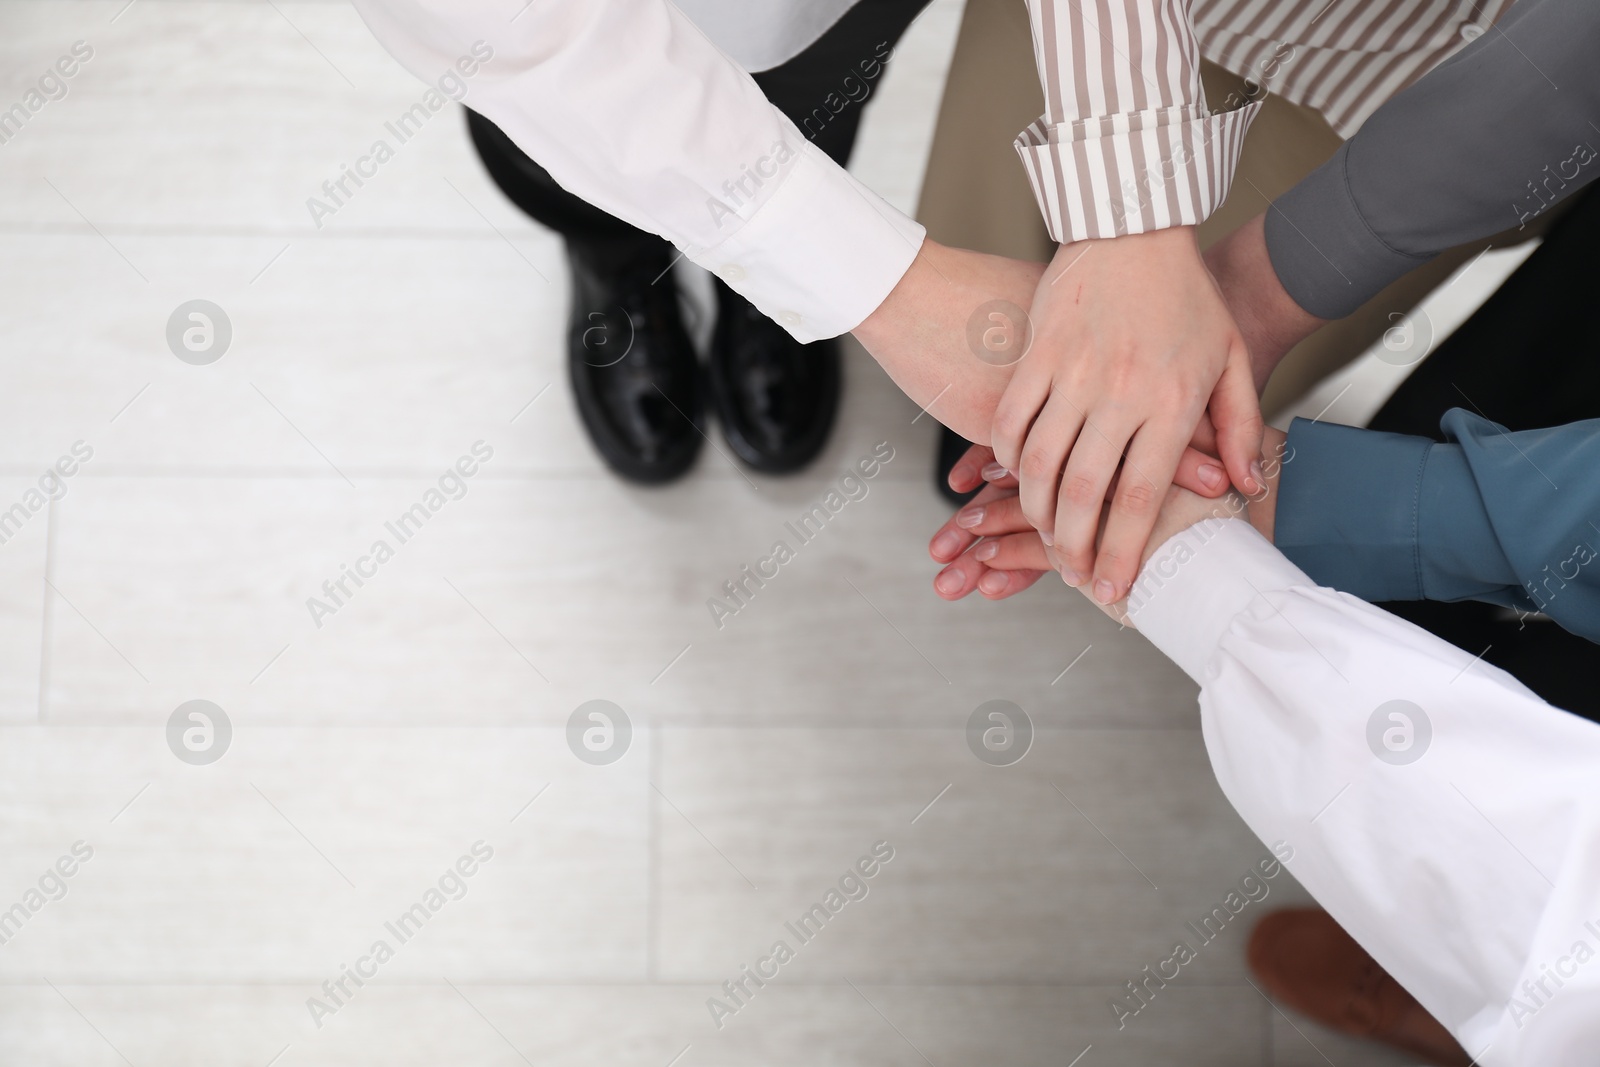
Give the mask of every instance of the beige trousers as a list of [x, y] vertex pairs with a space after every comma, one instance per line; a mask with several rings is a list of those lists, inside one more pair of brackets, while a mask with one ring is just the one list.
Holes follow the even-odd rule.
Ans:
[[[1023, 0], [968, 0], [941, 107], [917, 214], [932, 238], [944, 244], [1035, 261], [1048, 261], [1056, 248], [1044, 229], [1036, 202], [1012, 143], [1016, 134], [1044, 111]], [[1530, 237], [1535, 226], [1519, 234], [1500, 235], [1447, 252], [1389, 286], [1356, 312], [1323, 328], [1291, 351], [1277, 369], [1262, 398], [1263, 411], [1269, 419], [1331, 373], [1357, 357], [1461, 265], [1492, 243], [1498, 248]], [[1197, 231], [1203, 248], [1256, 215], [1334, 153], [1342, 141], [1318, 112], [1269, 95], [1251, 126], [1228, 199]], [[1207, 61], [1201, 71], [1208, 99], [1218, 103], [1243, 90], [1244, 80]]]

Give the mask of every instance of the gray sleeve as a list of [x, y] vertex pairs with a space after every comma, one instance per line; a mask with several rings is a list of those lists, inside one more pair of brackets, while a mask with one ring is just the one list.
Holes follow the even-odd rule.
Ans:
[[1600, 1], [1593, 0], [1520, 0], [1498, 25], [1379, 108], [1333, 158], [1272, 204], [1265, 219], [1266, 242], [1273, 267], [1290, 295], [1309, 313], [1332, 320], [1349, 314], [1391, 282], [1446, 249], [1525, 223], [1600, 175]]

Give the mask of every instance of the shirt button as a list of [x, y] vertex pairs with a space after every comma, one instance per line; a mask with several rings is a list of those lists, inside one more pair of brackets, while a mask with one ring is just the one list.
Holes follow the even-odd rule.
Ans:
[[737, 283], [744, 280], [747, 276], [746, 270], [741, 266], [737, 264], [727, 264], [721, 269], [720, 273], [724, 280], [730, 283]]
[[1461, 26], [1459, 32], [1461, 37], [1466, 41], [1471, 42], [1481, 37], [1485, 31], [1483, 27], [1476, 24], [1468, 23]]
[[778, 314], [778, 319], [781, 324], [791, 328], [800, 326], [802, 319], [800, 315], [792, 311], [785, 311]]

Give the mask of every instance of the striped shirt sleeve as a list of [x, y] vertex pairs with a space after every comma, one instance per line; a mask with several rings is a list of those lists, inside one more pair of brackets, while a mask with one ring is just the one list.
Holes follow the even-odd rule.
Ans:
[[1045, 97], [1045, 113], [1019, 135], [1015, 142], [1052, 237], [1062, 243], [1199, 223], [1221, 204], [1228, 191], [1246, 131], [1260, 104], [1214, 114], [1207, 109], [1200, 77], [1200, 51], [1189, 13], [1190, 0], [1028, 0], [1037, 63]]

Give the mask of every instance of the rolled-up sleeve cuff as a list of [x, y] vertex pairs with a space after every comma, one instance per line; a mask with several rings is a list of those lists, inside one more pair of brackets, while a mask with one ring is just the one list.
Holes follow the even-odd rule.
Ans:
[[1146, 637], [1200, 685], [1206, 682], [1209, 663], [1233, 620], [1259, 597], [1291, 588], [1313, 586], [1312, 580], [1279, 552], [1244, 520], [1234, 518], [1209, 518], [1191, 526], [1166, 541], [1145, 563], [1126, 602], [1130, 619]]
[[1188, 106], [1115, 114], [1050, 126], [1042, 119], [1023, 130], [1015, 142], [1050, 234], [1059, 244], [1201, 223], [1223, 202], [1231, 185], [1244, 137], [1261, 104], [1255, 102], [1242, 108], [1213, 114]]
[[1269, 259], [1282, 285], [1299, 306], [1311, 314], [1326, 319], [1339, 319], [1352, 313], [1391, 282], [1433, 258], [1406, 253], [1392, 248], [1373, 231], [1349, 187], [1348, 167], [1353, 142], [1346, 142], [1328, 161], [1279, 198], [1267, 209], [1265, 235]]
[[683, 249], [690, 260], [715, 274], [805, 344], [851, 331], [876, 310], [910, 267], [922, 245], [925, 229], [847, 173], [808, 141], [804, 143], [779, 187], [763, 199], [747, 219], [728, 209], [725, 220], [734, 229], [726, 239], [710, 247]]

